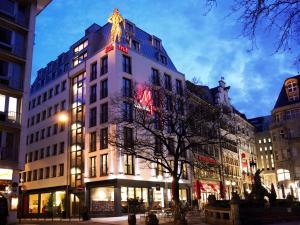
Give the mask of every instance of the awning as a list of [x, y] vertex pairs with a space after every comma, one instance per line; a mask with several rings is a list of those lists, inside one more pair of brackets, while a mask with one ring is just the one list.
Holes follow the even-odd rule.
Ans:
[[214, 190], [212, 191], [217, 192], [217, 189], [215, 185], [211, 183], [208, 183], [208, 187], [209, 186]]

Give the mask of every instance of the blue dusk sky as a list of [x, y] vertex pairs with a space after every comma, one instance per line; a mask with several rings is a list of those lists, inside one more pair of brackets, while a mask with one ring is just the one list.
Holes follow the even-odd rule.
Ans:
[[216, 86], [221, 76], [225, 77], [226, 84], [231, 86], [230, 97], [233, 104], [238, 110], [246, 114], [248, 118], [270, 114], [272, 110], [284, 80], [288, 77], [296, 75], [299, 68], [292, 63], [296, 55], [292, 51], [274, 55], [274, 41], [277, 32], [269, 33], [262, 29], [257, 36], [256, 47], [252, 48], [252, 42], [241, 35], [241, 25], [234, 16], [228, 16], [231, 0], [226, 1], [220, 0], [217, 6], [207, 16], [204, 0], [54, 0], [37, 18], [35, 36], [35, 42], [33, 60], [32, 81], [35, 77], [38, 69], [46, 66], [48, 62], [55, 59], [61, 53], [68, 50], [71, 45], [84, 35], [84, 30], [93, 23], [104, 25], [116, 6], [124, 18], [128, 19], [147, 32], [161, 38], [164, 46], [176, 67], [181, 72], [190, 80], [194, 77], [198, 78], [202, 84], [211, 87]]

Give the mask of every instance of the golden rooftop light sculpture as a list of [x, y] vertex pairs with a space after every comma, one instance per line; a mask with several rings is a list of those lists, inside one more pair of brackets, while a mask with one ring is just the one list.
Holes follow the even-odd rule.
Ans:
[[121, 42], [122, 30], [120, 23], [124, 21], [123, 20], [122, 16], [119, 14], [119, 10], [116, 8], [115, 7], [113, 14], [109, 17], [108, 22], [111, 23], [112, 23], [111, 34], [111, 40], [114, 44], [116, 41], [118, 37], [118, 42]]

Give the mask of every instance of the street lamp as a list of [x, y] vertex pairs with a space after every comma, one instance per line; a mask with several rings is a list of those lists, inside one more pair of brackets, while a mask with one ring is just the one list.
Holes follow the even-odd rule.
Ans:
[[67, 113], [63, 112], [59, 113], [58, 117], [58, 121], [61, 123], [66, 123], [69, 119], [69, 117]]

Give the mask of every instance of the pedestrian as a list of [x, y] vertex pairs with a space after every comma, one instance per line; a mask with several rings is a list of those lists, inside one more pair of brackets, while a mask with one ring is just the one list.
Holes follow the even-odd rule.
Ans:
[[4, 195], [0, 194], [0, 225], [7, 225], [8, 209], [8, 205], [7, 200]]

